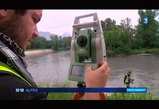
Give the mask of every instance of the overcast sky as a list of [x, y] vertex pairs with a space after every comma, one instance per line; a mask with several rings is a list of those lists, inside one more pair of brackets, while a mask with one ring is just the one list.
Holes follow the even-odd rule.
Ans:
[[[54, 34], [61, 35], [64, 33], [69, 33], [71, 36], [72, 32], [72, 26], [74, 22], [75, 17], [78, 16], [79, 16], [92, 13], [97, 13], [99, 20], [105, 20], [106, 18], [110, 18], [116, 21], [116, 24], [120, 24], [120, 23], [122, 19], [126, 19], [127, 17], [131, 19], [131, 23], [133, 26], [133, 27], [138, 24], [139, 15], [138, 14], [138, 10], [133, 9], [129, 10], [116, 10], [118, 9], [110, 10], [92, 10], [93, 9], [87, 10], [82, 10], [80, 9], [76, 10], [68, 9], [70, 10], [63, 9], [59, 10], [55, 10], [51, 9], [48, 10], [44, 9], [43, 12], [41, 20], [37, 25], [39, 31], [54, 33]], [[86, 19], [91, 21], [93, 19], [86, 18], [82, 18], [84, 19], [83, 22]]]

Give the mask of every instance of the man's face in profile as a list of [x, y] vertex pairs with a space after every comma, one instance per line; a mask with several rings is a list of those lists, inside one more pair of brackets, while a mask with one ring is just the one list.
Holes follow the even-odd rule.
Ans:
[[17, 14], [16, 15], [15, 10], [6, 10], [5, 15], [3, 18], [3, 22], [1, 23], [0, 24], [0, 31], [7, 35], [17, 43], [21, 48], [25, 50], [31, 43], [34, 40], [32, 39], [38, 36], [38, 34], [37, 23], [39, 22], [42, 16], [42, 10], [27, 10], [25, 14], [23, 15]]

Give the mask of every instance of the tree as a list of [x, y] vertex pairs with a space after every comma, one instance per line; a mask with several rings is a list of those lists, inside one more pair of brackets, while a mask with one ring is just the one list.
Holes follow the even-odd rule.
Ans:
[[71, 41], [71, 37], [63, 37], [63, 48], [66, 49], [70, 49]]
[[58, 36], [57, 35], [53, 35], [49, 38], [51, 38], [52, 44], [52, 48], [54, 51], [58, 51]]
[[104, 36], [107, 48], [107, 50], [114, 51], [112, 52], [119, 53], [129, 53], [131, 48], [132, 48], [132, 40], [135, 30], [136, 29], [133, 29], [131, 24], [131, 20], [132, 19], [128, 18], [121, 20], [121, 21], [120, 25], [115, 25], [115, 22], [117, 21], [112, 20], [109, 18], [104, 21], [106, 22], [102, 21], [102, 24], [105, 29], [104, 30]]
[[[135, 36], [140, 38], [136, 38], [141, 40], [141, 43], [142, 47], [152, 48], [156, 46], [157, 43], [155, 42], [158, 41], [157, 32], [158, 34], [159, 25], [157, 21], [155, 19], [157, 15], [158, 17], [158, 11], [154, 10], [139, 10], [138, 12], [140, 16], [139, 21], [138, 19], [139, 24], [137, 26], [137, 36]], [[146, 16], [148, 19], [148, 24], [143, 24], [143, 20]]]
[[47, 41], [45, 37], [38, 36], [38, 37], [33, 39], [33, 41], [30, 46], [30, 47], [27, 48], [31, 49], [45, 49], [47, 46]]
[[116, 21], [111, 19], [112, 18], [108, 18], [103, 21], [102, 19], [101, 23], [103, 30], [104, 31], [108, 31], [113, 30], [114, 26], [115, 28]]
[[64, 47], [63, 42], [63, 37], [62, 36], [58, 36], [58, 48], [63, 49], [63, 45]]
[[135, 31], [132, 27], [131, 23], [131, 19], [130, 18], [126, 18], [126, 19], [121, 20], [120, 27], [122, 32], [123, 31], [125, 34], [125, 36], [123, 40], [125, 42], [122, 42], [126, 45], [124, 46], [129, 46], [127, 47], [132, 48], [132, 43], [133, 35]]

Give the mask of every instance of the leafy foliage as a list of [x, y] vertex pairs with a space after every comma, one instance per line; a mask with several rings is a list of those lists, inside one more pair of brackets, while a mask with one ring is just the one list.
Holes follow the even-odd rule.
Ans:
[[[156, 20], [159, 14], [159, 10], [152, 10], [148, 9], [150, 10], [138, 10], [138, 13], [140, 17], [138, 21], [138, 25], [137, 26], [133, 28], [131, 24], [131, 19], [129, 18], [122, 19], [120, 25], [116, 25], [116, 21], [110, 18], [106, 18], [105, 20], [101, 20], [101, 24], [103, 29], [104, 37], [106, 43], [107, 53], [122, 54], [128, 54], [132, 52], [134, 48], [135, 50], [137, 49], [150, 48], [150, 49], [159, 47], [159, 24]], [[43, 37], [39, 36], [38, 38], [34, 39], [29, 49], [38, 49], [51, 48], [55, 51], [70, 49], [71, 43], [71, 36], [65, 37], [55, 35], [51, 35], [50, 38], [52, 40], [47, 40]], [[146, 16], [148, 19], [148, 24], [143, 24], [143, 20]]]
[[29, 49], [53, 49], [55, 51], [61, 50], [62, 48], [62, 50], [69, 49], [71, 44], [71, 37], [63, 37], [55, 35], [51, 35], [50, 38], [52, 40], [46, 40], [46, 38], [41, 36], [38, 37], [34, 39], [30, 46], [31, 47], [26, 48]]
[[[144, 47], [151, 48], [156, 47], [158, 46], [159, 48], [158, 44], [157, 43], [159, 40], [157, 34], [159, 27], [158, 29], [159, 25], [158, 23], [155, 19], [156, 15], [157, 17], [157, 12], [153, 10], [139, 10], [138, 12], [140, 16], [139, 23], [137, 27], [137, 33], [136, 37], [141, 37], [136, 39], [140, 39], [141, 43], [141, 46]], [[144, 18], [147, 17], [148, 19], [148, 24], [146, 25], [142, 23]]]
[[[158, 21], [155, 20], [155, 19], [159, 14], [159, 10], [139, 10], [138, 13], [140, 17], [138, 21], [138, 25], [134, 28], [132, 27], [130, 18], [122, 19], [120, 25], [116, 25], [114, 20], [107, 18], [106, 20], [102, 21], [101, 22], [104, 34], [104, 36], [108, 53], [112, 52], [115, 54], [129, 54], [134, 49], [151, 48], [155, 48], [159, 47], [159, 26]], [[143, 20], [146, 16], [148, 19], [148, 24], [143, 24]], [[107, 26], [108, 25], [110, 26]]]

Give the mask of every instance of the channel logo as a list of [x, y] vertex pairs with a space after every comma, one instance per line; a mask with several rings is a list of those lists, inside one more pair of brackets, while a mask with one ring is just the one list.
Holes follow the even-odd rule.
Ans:
[[148, 17], [144, 17], [143, 20], [143, 24], [146, 25], [148, 24]]

